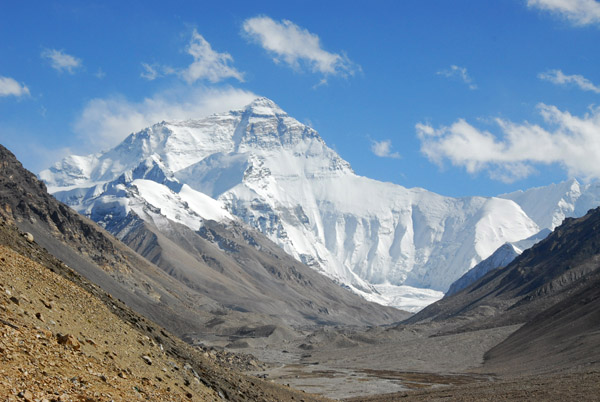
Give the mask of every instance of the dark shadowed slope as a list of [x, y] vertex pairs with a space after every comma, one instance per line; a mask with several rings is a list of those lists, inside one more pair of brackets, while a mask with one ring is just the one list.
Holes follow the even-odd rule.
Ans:
[[565, 368], [584, 370], [591, 366], [597, 367], [600, 363], [600, 273], [595, 272], [586, 277], [586, 283], [583, 288], [535, 317], [504, 341], [486, 353], [483, 370], [501, 373], [546, 372], [560, 371]]

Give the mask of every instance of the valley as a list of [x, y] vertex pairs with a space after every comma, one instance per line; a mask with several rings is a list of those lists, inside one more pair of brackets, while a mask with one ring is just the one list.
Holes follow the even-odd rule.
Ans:
[[[133, 135], [108, 153], [81, 158], [70, 157], [40, 175], [46, 183], [24, 168], [9, 150], [0, 147], [0, 251], [2, 255], [2, 333], [6, 380], [2, 385], [7, 400], [73, 400], [84, 398], [103, 400], [374, 400], [561, 400], [568, 394], [589, 401], [599, 394], [600, 294], [600, 209], [582, 210], [595, 203], [597, 187], [572, 181], [550, 188], [488, 198], [454, 199], [359, 177], [315, 133], [288, 116], [269, 100], [260, 98], [243, 110], [214, 116], [201, 122], [163, 123]], [[184, 134], [196, 140], [214, 131], [222, 134], [215, 153], [200, 153], [206, 146], [172, 150]], [[532, 199], [541, 195], [554, 219], [545, 221], [531, 212]], [[366, 186], [380, 199], [393, 199], [393, 205], [375, 204], [352, 193]], [[410, 313], [395, 307], [412, 305]], [[385, 266], [385, 280], [376, 280]], [[58, 339], [71, 339], [66, 348]]]

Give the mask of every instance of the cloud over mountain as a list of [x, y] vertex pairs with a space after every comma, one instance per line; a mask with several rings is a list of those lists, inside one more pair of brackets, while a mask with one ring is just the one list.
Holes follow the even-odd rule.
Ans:
[[237, 109], [255, 99], [256, 95], [249, 91], [229, 87], [221, 88], [211, 88], [207, 87], [181, 88], [157, 93], [140, 101], [131, 100], [121, 95], [103, 98], [94, 98], [85, 105], [80, 115], [74, 123], [74, 128], [91, 146], [103, 148], [113, 146], [122, 140], [129, 134], [162, 120], [183, 120], [205, 116], [220, 111], [224, 108]]
[[324, 75], [333, 75], [344, 76], [353, 75], [358, 68], [344, 53], [332, 53], [323, 49], [319, 36], [303, 28], [288, 20], [276, 21], [266, 16], [260, 16], [245, 20], [243, 27], [244, 31], [252, 41], [257, 43], [273, 56], [273, 60], [277, 63], [284, 63], [295, 69], [306, 68], [315, 73], [320, 73]]
[[421, 141], [421, 151], [432, 161], [441, 165], [447, 159], [452, 165], [463, 167], [471, 174], [486, 170], [492, 178], [509, 182], [527, 177], [535, 171], [535, 166], [539, 164], [557, 164], [567, 171], [569, 175], [589, 179], [600, 178], [600, 167], [597, 163], [597, 156], [600, 152], [600, 139], [598, 135], [600, 128], [600, 107], [591, 107], [589, 112], [579, 117], [550, 105], [541, 104], [537, 107], [548, 127], [527, 123], [516, 123], [496, 118], [502, 136], [497, 136], [487, 131], [478, 129], [463, 119], [458, 120], [448, 127], [435, 128], [428, 124], [416, 124], [417, 135]]

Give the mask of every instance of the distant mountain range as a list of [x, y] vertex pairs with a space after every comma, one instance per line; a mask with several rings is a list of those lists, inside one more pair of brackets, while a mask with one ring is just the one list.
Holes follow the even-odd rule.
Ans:
[[328, 147], [316, 131], [292, 118], [269, 99], [259, 98], [243, 109], [214, 115], [197, 120], [158, 123], [128, 137], [112, 150], [86, 156], [70, 156], [39, 174], [55, 197], [97, 222], [119, 238], [130, 243], [134, 241], [131, 233], [143, 220], [158, 235], [167, 237], [177, 246], [181, 246], [173, 236], [174, 227], [186, 227], [192, 233], [207, 233], [215, 220], [222, 227], [255, 228], [296, 259], [370, 300], [416, 310], [442, 296], [452, 283], [507, 242], [516, 242], [533, 236], [545, 228], [552, 229], [568, 216], [580, 216], [590, 208], [600, 205], [600, 184], [582, 185], [573, 180], [556, 185], [488, 198], [480, 197], [450, 198], [417, 188], [410, 189], [356, 175], [348, 163]]

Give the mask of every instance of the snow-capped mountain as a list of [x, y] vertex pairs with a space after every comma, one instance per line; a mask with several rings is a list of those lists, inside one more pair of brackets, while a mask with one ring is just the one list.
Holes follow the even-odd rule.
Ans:
[[551, 233], [551, 229], [545, 228], [538, 233], [526, 239], [514, 242], [508, 242], [497, 249], [494, 253], [471, 269], [458, 279], [452, 283], [445, 295], [447, 297], [460, 291], [484, 276], [489, 272], [497, 268], [505, 267], [524, 251], [545, 238]]
[[[159, 227], [161, 218], [179, 222], [197, 231], [205, 218], [223, 221], [238, 219], [259, 230], [294, 257], [374, 301], [399, 304], [398, 286], [425, 288], [430, 298], [432, 290], [445, 291], [450, 284], [505, 243], [527, 238], [539, 232], [545, 221], [533, 219], [525, 212], [534, 202], [520, 202], [531, 198], [506, 195], [501, 198], [470, 197], [457, 199], [443, 196], [418, 188], [410, 189], [356, 175], [348, 163], [327, 146], [316, 131], [292, 118], [270, 100], [261, 97], [242, 110], [218, 114], [197, 120], [162, 122], [129, 136], [118, 146], [106, 152], [87, 156], [70, 156], [39, 174], [56, 197], [108, 228], [131, 213], [152, 221]], [[546, 198], [548, 211], [556, 207]], [[407, 288], [411, 297], [415, 295], [415, 289]], [[394, 294], [390, 298], [380, 292]]]
[[561, 183], [500, 195], [499, 197], [513, 200], [518, 203], [527, 214], [543, 229], [537, 234], [527, 239], [505, 244], [499, 248], [489, 257], [478, 264], [453, 283], [446, 293], [446, 297], [456, 293], [482, 277], [490, 271], [494, 269], [506, 266], [524, 251], [549, 235], [553, 229], [561, 224], [565, 218], [584, 216], [589, 210], [600, 206], [600, 183], [581, 184], [574, 178]]
[[571, 179], [564, 182], [501, 195], [498, 197], [512, 200], [519, 204], [526, 214], [536, 222], [540, 228], [547, 228], [551, 230], [560, 225], [566, 217], [582, 217], [591, 209], [598, 207], [600, 204], [600, 182], [595, 182], [587, 184], [581, 184], [575, 179]]

